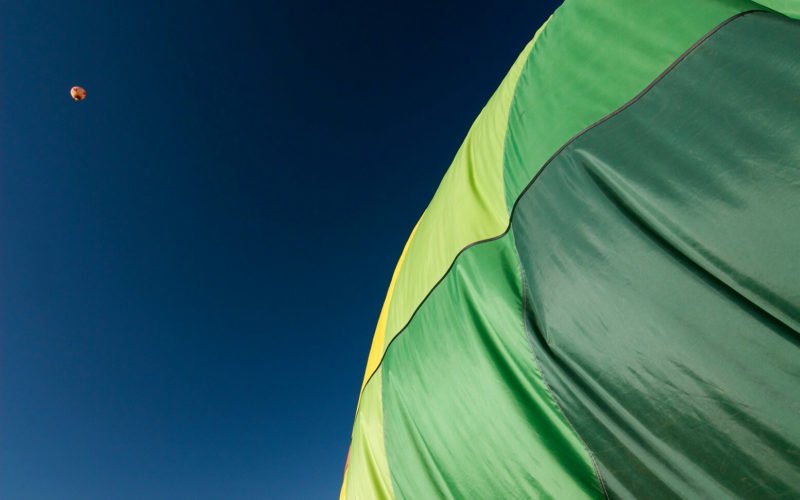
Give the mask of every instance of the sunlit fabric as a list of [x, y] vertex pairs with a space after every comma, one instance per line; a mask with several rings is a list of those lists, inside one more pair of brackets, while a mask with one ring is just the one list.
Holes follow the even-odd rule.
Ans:
[[781, 2], [711, 1], [638, 2], [567, 0], [535, 35], [474, 124], [402, 253], [383, 307], [364, 379], [340, 498], [800, 498], [800, 140], [800, 23], [797, 11]]

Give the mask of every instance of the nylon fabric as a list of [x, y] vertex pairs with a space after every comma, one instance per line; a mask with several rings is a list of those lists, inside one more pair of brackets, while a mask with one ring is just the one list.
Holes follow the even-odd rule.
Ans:
[[359, 410], [355, 420], [349, 457], [340, 498], [350, 500], [360, 500], [389, 499], [394, 498], [384, 442], [384, 417], [381, 397], [382, 389], [382, 374], [380, 368], [362, 393]]
[[[522, 190], [556, 152], [582, 130], [623, 106], [712, 28], [737, 13], [767, 7], [798, 17], [797, 4], [789, 1], [690, 0], [631, 2], [568, 0], [536, 34], [477, 119], [400, 259], [381, 313], [362, 388], [342, 495], [352, 498], [514, 497], [509, 477], [518, 472], [523, 497], [599, 496], [603, 484], [593, 475], [591, 456], [570, 421], [586, 440], [614, 497], [797, 497], [798, 427], [785, 423], [800, 413], [796, 402], [798, 297], [792, 271], [774, 272], [797, 245], [797, 202], [796, 151], [788, 147], [797, 136], [796, 75], [788, 93], [754, 77], [793, 66], [780, 45], [767, 54], [743, 49], [715, 62], [729, 73], [712, 93], [707, 86], [693, 109], [670, 110], [670, 95], [655, 112], [638, 114], [639, 101], [565, 147], [524, 195]], [[522, 361], [517, 344], [525, 335], [521, 318], [493, 302], [503, 296], [522, 307], [523, 290], [505, 249], [488, 258], [482, 248], [511, 244], [516, 234], [528, 282], [525, 291], [525, 324], [535, 354]], [[766, 54], [749, 82], [749, 103], [763, 105], [758, 88], [776, 94], [784, 118], [724, 99], [750, 64]], [[510, 236], [469, 246], [504, 233], [510, 208], [518, 201]], [[773, 167], [770, 182], [752, 176], [752, 168], [765, 162]], [[504, 277], [492, 285], [473, 280], [488, 268]], [[718, 106], [705, 122], [692, 113], [712, 102]], [[596, 132], [620, 123], [628, 124], [607, 138]], [[708, 78], [695, 76], [685, 83], [691, 93]], [[661, 81], [640, 100], [646, 102], [665, 88]], [[531, 197], [544, 183], [553, 188], [538, 199]], [[759, 42], [774, 43], [773, 32], [762, 32]], [[691, 170], [692, 161], [715, 168]], [[698, 136], [717, 140], [710, 148]], [[684, 71], [689, 58], [672, 71]], [[555, 403], [563, 404], [569, 423]]]
[[776, 12], [795, 19], [800, 19], [800, 2], [797, 0], [760, 0], [758, 3]]
[[[381, 311], [371, 347], [358, 401], [352, 437], [352, 442], [359, 444], [355, 453], [359, 454], [356, 460], [364, 468], [370, 471], [367, 482], [359, 475], [357, 492], [350, 496], [347, 495], [348, 472], [352, 445], [349, 454], [339, 499], [356, 498], [390, 498], [390, 482], [383, 441], [383, 422], [380, 395], [381, 385], [379, 367], [382, 356], [387, 314], [397, 275], [403, 264], [407, 249], [416, 231], [416, 225], [411, 233], [397, 264]], [[369, 420], [368, 424], [359, 425], [359, 417], [364, 390], [368, 382], [377, 375], [377, 379], [371, 383], [377, 386], [372, 392], [367, 414], [360, 418]], [[367, 443], [373, 443], [370, 448]]]
[[445, 273], [461, 250], [474, 242], [501, 234], [508, 226], [508, 216], [504, 203], [502, 168], [505, 137], [509, 109], [519, 75], [529, 52], [536, 42], [539, 32], [525, 48], [470, 129], [420, 222], [414, 239], [409, 246], [405, 264], [398, 274], [396, 288], [388, 315], [384, 348], [409, 320], [416, 309]]
[[755, 13], [736, 18], [710, 37], [629, 108], [584, 133], [557, 155], [520, 199], [511, 222], [526, 280], [526, 322], [544, 376], [567, 416], [593, 452], [612, 498], [800, 498], [800, 282], [797, 277], [800, 242], [800, 141], [800, 23], [774, 14]]
[[[356, 412], [352, 443], [376, 443], [374, 436], [382, 432], [382, 418], [369, 427], [373, 435], [369, 440], [363, 433], [364, 427], [357, 424], [361, 418], [361, 407], [363, 396], [368, 386], [381, 383], [373, 380], [378, 373], [385, 348], [400, 329], [400, 324], [408, 321], [415, 310], [455, 258], [460, 249], [475, 240], [491, 236], [501, 231], [508, 221], [498, 223], [498, 213], [503, 218], [502, 175], [501, 163], [506, 119], [515, 84], [525, 57], [536, 40], [534, 36], [473, 125], [440, 187], [431, 204], [413, 230], [395, 270], [379, 319], [369, 356]], [[350, 471], [355, 454], [371, 449], [363, 446], [354, 452], [352, 445], [340, 495], [351, 499], [347, 485], [353, 475]], [[450, 245], [442, 247], [440, 237], [445, 230], [460, 232]], [[457, 201], [468, 208], [453, 218], [451, 211], [441, 209]], [[356, 479], [361, 485], [359, 492], [371, 491], [367, 485], [383, 484], [369, 479]], [[375, 453], [377, 463], [363, 470], [383, 470], [385, 458]], [[409, 248], [413, 248], [412, 255], [411, 264], [405, 263]], [[400, 281], [398, 298], [394, 292], [399, 276]], [[360, 457], [368, 461], [371, 453], [362, 453]], [[424, 227], [421, 236], [415, 237], [420, 226]], [[440, 251], [431, 253], [431, 247], [438, 247]], [[389, 321], [391, 309], [394, 322]], [[379, 489], [372, 488], [376, 496]], [[433, 210], [434, 216], [427, 216]]]
[[614, 0], [569, 0], [557, 9], [529, 55], [529, 59], [520, 76], [510, 112], [505, 150], [504, 175], [506, 204], [509, 211], [527, 184], [553, 154], [580, 131], [614, 111], [636, 96], [683, 53], [703, 36], [723, 21], [741, 12], [764, 8], [757, 4], [745, 1], [695, 0], [639, 0], [631, 3]]
[[[362, 393], [369, 379], [378, 368], [383, 354], [384, 341], [386, 334], [386, 328], [388, 312], [391, 302], [397, 277], [403, 265], [408, 248], [414, 238], [419, 222], [419, 220], [413, 229], [401, 254], [392, 277], [379, 317], [369, 354], [361, 389]], [[358, 414], [358, 406], [356, 412]]]
[[418, 499], [423, 498], [602, 498], [601, 489], [585, 449], [556, 406], [536, 366], [523, 329], [519, 266], [510, 233], [503, 238], [471, 247], [459, 256], [453, 268], [421, 307], [408, 327], [392, 344], [383, 361], [383, 395], [386, 448], [396, 498]]

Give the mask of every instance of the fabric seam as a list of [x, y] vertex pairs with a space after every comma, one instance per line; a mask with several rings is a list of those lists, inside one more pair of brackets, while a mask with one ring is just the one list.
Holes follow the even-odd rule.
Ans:
[[[375, 369], [370, 375], [360, 394], [359, 399], [377, 371], [381, 369], [383, 361], [394, 341], [404, 333], [420, 309], [440, 283], [448, 276], [461, 255], [470, 248], [477, 245], [494, 241], [503, 237], [511, 230], [512, 219], [520, 200], [532, 186], [546, 168], [565, 149], [584, 134], [620, 113], [632, 105], [646, 94], [679, 64], [709, 38], [722, 28], [734, 20], [752, 13], [771, 13], [765, 10], [750, 10], [739, 13], [724, 20], [707, 33], [686, 50], [649, 84], [640, 92], [620, 107], [583, 129], [572, 137], [554, 153], [547, 160], [517, 197], [512, 207], [506, 229], [501, 233], [495, 236], [473, 242], [464, 247], [457, 253], [449, 267], [436, 283], [430, 289], [404, 325], [398, 331], [386, 346], [379, 362]], [[360, 407], [354, 419], [360, 414]]]
[[522, 293], [521, 308], [521, 315], [522, 325], [535, 366], [540, 375], [545, 386], [545, 389], [561, 415], [577, 437], [583, 446], [591, 461], [593, 472], [599, 484], [605, 498], [610, 499], [596, 461], [595, 456], [580, 434], [576, 429], [556, 398], [544, 374], [533, 346], [533, 339], [526, 320], [527, 291], [527, 277], [521, 262], [514, 235], [512, 228], [512, 238], [521, 280]]

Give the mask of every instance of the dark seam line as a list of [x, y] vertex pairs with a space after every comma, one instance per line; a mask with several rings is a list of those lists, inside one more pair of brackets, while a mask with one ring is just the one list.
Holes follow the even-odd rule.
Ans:
[[[534, 347], [533, 336], [528, 327], [528, 321], [526, 321], [527, 293], [527, 277], [523, 267], [519, 253], [516, 246], [515, 238], [513, 238], [517, 264], [518, 264], [522, 287], [521, 308], [521, 316], [523, 332], [527, 340], [536, 369], [538, 370], [548, 394], [566, 422], [582, 444], [591, 462], [593, 472], [598, 482], [605, 499], [609, 500], [610, 498], [599, 470], [594, 454], [568, 417], [552, 391], [542, 369]], [[512, 237], [515, 235], [512, 229]]]
[[[738, 18], [749, 14], [761, 12], [770, 13], [764, 10], [752, 10], [741, 12], [723, 21], [702, 37], [683, 53], [645, 88], [630, 100], [614, 111], [588, 126], [572, 137], [547, 160], [517, 197], [509, 215], [509, 221], [505, 230], [496, 236], [476, 241], [466, 246], [459, 251], [448, 268], [439, 280], [435, 283], [416, 308], [407, 322], [395, 335], [384, 350], [380, 361], [365, 383], [359, 395], [358, 401], [360, 401], [363, 394], [374, 375], [380, 369], [391, 344], [405, 331], [419, 310], [431, 294], [448, 275], [463, 252], [476, 245], [497, 240], [506, 235], [511, 227], [512, 219], [520, 200], [531, 187], [548, 165], [565, 149], [582, 135], [628, 108], [642, 97], [689, 55], [710, 37], [727, 24]], [[354, 419], [354, 425], [360, 411], [360, 404]]]

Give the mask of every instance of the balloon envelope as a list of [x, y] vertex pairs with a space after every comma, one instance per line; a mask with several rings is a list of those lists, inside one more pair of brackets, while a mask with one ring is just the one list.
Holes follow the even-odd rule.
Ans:
[[71, 97], [76, 101], [80, 101], [84, 99], [86, 97], [86, 93], [85, 89], [79, 86], [75, 86], [71, 88], [70, 93]]
[[781, 0], [566, 0], [528, 45], [476, 120], [403, 250], [380, 313], [358, 403], [341, 499], [370, 498], [800, 498], [800, 279], [800, 141], [800, 10]]

